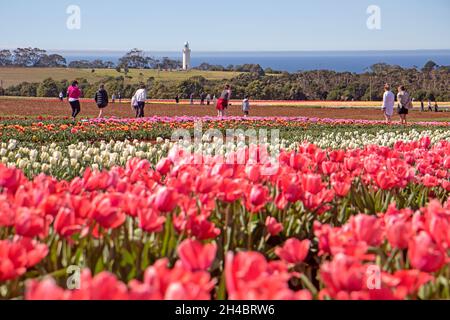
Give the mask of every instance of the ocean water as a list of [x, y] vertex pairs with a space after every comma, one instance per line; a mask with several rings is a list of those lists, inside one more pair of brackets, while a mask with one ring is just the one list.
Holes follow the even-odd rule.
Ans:
[[[264, 68], [270, 68], [277, 70], [292, 72], [314, 70], [333, 70], [339, 72], [348, 72], [363, 73], [372, 65], [376, 63], [384, 63], [398, 65], [407, 68], [415, 66], [421, 68], [427, 61], [432, 60], [439, 65], [450, 65], [450, 50], [419, 50], [415, 51], [365, 51], [357, 52], [353, 51], [327, 52], [219, 52], [192, 52], [191, 63], [195, 67], [204, 62], [215, 65], [214, 64], [226, 66], [231, 65], [239, 65], [248, 63], [259, 64]], [[83, 52], [57, 52], [64, 56], [68, 62], [83, 59], [90, 60], [99, 59], [111, 61], [116, 63], [125, 52]], [[148, 55], [156, 58], [167, 57], [174, 59], [181, 59], [181, 52], [157, 52], [153, 53], [149, 52]]]

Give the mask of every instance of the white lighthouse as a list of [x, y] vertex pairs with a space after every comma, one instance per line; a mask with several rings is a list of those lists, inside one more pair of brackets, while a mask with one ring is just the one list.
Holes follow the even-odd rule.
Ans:
[[184, 46], [183, 53], [183, 70], [189, 70], [191, 67], [191, 50], [189, 47], [189, 42], [186, 42]]

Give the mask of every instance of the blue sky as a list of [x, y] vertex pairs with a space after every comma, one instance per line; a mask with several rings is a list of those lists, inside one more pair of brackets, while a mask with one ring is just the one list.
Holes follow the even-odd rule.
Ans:
[[[178, 51], [185, 41], [189, 40], [196, 51], [240, 51], [329, 50], [397, 50], [420, 49], [450, 49], [450, 0], [310, 0], [230, 0], [226, 1], [206, 0], [128, 0], [124, 1], [102, 0], [18, 0], [10, 1], [0, 0], [0, 47], [36, 46], [47, 49], [70, 50], [124, 50], [136, 47], [153, 51]], [[66, 10], [69, 5], [78, 5], [81, 10], [81, 30], [68, 30], [66, 26], [67, 15]], [[368, 5], [378, 5], [381, 9], [381, 30], [369, 30], [365, 24], [369, 16], [366, 12]]]

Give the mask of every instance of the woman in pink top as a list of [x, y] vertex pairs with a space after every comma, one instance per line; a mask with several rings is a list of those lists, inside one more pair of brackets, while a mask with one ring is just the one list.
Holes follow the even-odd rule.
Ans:
[[71, 86], [68, 88], [67, 93], [67, 98], [71, 106], [72, 110], [72, 117], [75, 122], [76, 117], [80, 112], [81, 109], [79, 100], [81, 96], [81, 91], [78, 86], [78, 82], [76, 80], [74, 81], [73, 81]]

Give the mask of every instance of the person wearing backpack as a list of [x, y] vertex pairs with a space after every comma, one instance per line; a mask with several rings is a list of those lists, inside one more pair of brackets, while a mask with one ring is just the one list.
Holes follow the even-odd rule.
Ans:
[[104, 108], [106, 108], [109, 102], [108, 95], [107, 91], [105, 89], [103, 84], [102, 83], [99, 87], [99, 89], [96, 93], [94, 98], [97, 105], [100, 111], [99, 112], [98, 119], [103, 118], [103, 114]]
[[397, 102], [398, 100], [398, 113], [400, 117], [401, 123], [402, 124], [407, 125], [407, 115], [409, 114], [409, 110], [412, 109], [413, 104], [410, 95], [406, 90], [405, 86], [401, 85], [398, 89]]

